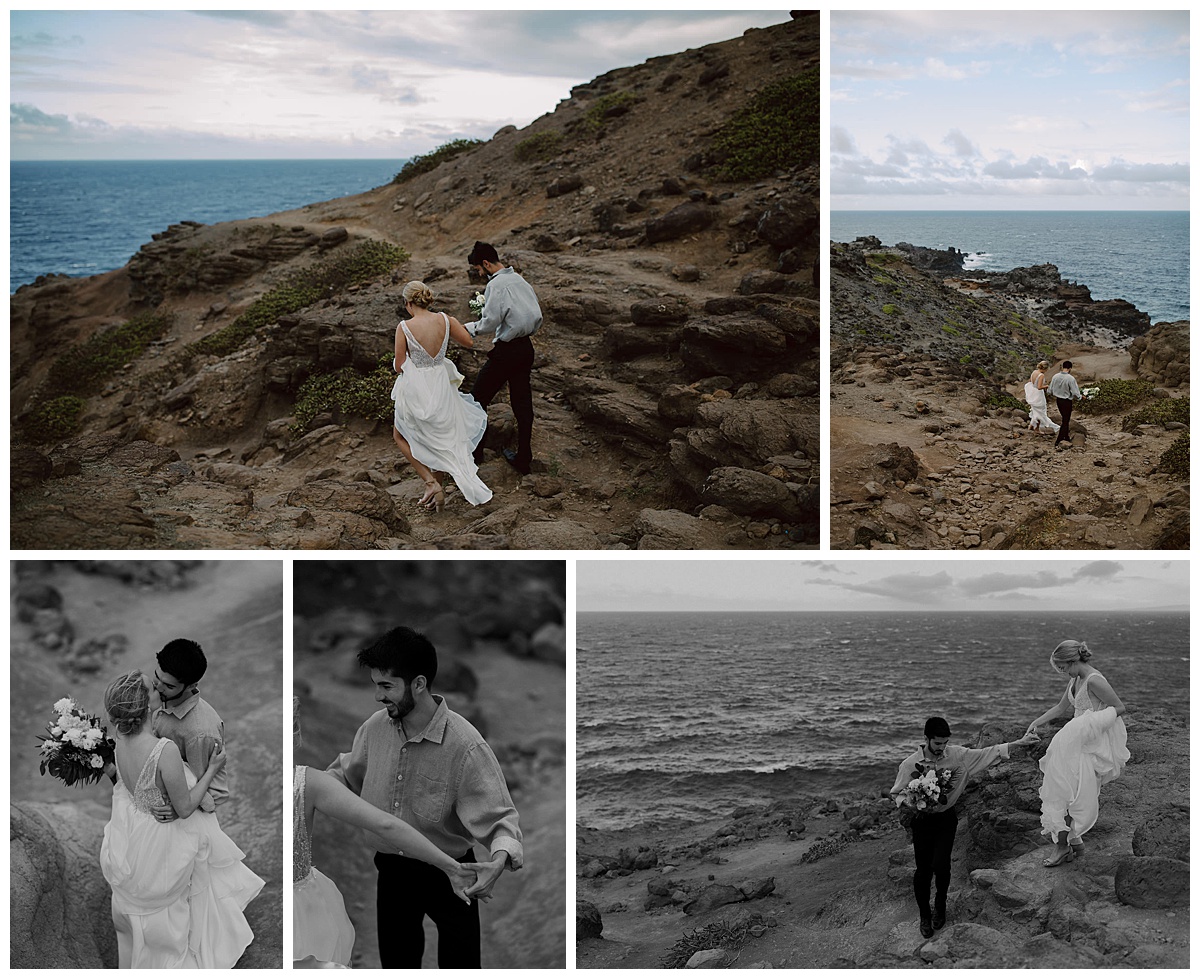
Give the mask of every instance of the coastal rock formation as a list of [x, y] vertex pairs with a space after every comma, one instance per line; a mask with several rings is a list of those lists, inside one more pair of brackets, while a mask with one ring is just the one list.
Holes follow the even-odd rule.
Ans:
[[[911, 265], [906, 251], [866, 238], [832, 246], [831, 357], [832, 546], [845, 548], [1082, 549], [1187, 547], [1190, 519], [1186, 473], [1188, 409], [1186, 324], [1160, 326], [1123, 348], [1094, 346], [1092, 336], [1116, 335], [1088, 312], [1057, 320], [1044, 314], [1054, 304], [1094, 306], [1085, 287], [1063, 283], [1055, 266], [1042, 266], [980, 277], [945, 277]], [[1072, 421], [1072, 447], [1056, 450], [1052, 433], [1031, 432], [1022, 386], [1040, 359], [1073, 359], [1080, 385], [1119, 388], [1140, 377], [1147, 381], [1128, 402], [1078, 406]]]
[[[661, 539], [639, 529], [642, 512], [681, 513], [691, 521], [683, 546], [707, 549], [815, 547], [818, 533], [819, 305], [813, 273], [818, 256], [819, 166], [814, 162], [781, 167], [755, 180], [723, 178], [714, 138], [770, 84], [819, 66], [819, 19], [801, 16], [788, 23], [605, 73], [520, 131], [506, 126], [490, 140], [405, 182], [263, 218], [206, 226], [184, 221], [155, 236], [124, 269], [82, 281], [56, 277], [19, 289], [12, 298], [13, 544], [18, 547], [360, 549], [572, 547], [622, 549]], [[470, 321], [467, 302], [481, 284], [455, 272], [474, 239], [491, 240], [536, 288], [544, 310], [534, 369], [534, 476], [554, 479], [520, 480], [504, 461], [506, 406], [497, 403], [480, 473], [496, 497], [475, 511], [452, 491], [445, 512], [431, 515], [413, 505], [423, 488], [393, 445], [388, 396], [400, 284], [422, 278], [436, 291], [435, 307]], [[162, 332], [73, 402], [42, 402], [52, 362], [65, 351], [151, 310], [164, 314]], [[344, 270], [385, 243], [402, 247], [409, 257], [352, 285], [325, 285], [319, 298], [292, 309], [294, 276], [321, 263]], [[747, 512], [707, 499], [705, 488], [715, 470], [732, 466], [774, 481], [765, 496], [778, 502]], [[468, 392], [488, 351], [483, 342], [455, 355]], [[546, 139], [562, 148], [548, 160], [518, 152], [527, 141]], [[330, 394], [314, 411], [302, 410], [309, 384]], [[123, 446], [158, 446], [163, 456], [130, 459]], [[768, 414], [793, 427], [787, 439], [761, 423]], [[661, 403], [676, 387], [693, 393]]]

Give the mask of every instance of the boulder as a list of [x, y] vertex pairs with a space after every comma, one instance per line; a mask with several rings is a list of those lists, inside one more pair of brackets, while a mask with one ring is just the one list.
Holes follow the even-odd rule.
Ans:
[[1167, 908], [1188, 906], [1190, 898], [1190, 865], [1180, 860], [1159, 856], [1131, 856], [1120, 859], [1116, 869], [1115, 882], [1116, 897], [1124, 904], [1140, 908]]
[[741, 515], [799, 519], [802, 515], [795, 499], [786, 484], [775, 478], [752, 470], [729, 467], [721, 467], [710, 473], [700, 494], [705, 502], [723, 506]]
[[1137, 827], [1133, 834], [1132, 849], [1135, 856], [1145, 856], [1166, 857], [1185, 862], [1190, 862], [1190, 806], [1175, 805], [1153, 815]]
[[710, 884], [701, 891], [698, 897], [684, 905], [684, 913], [690, 915], [700, 914], [722, 906], [738, 903], [744, 900], [743, 894], [737, 887], [723, 884]]
[[658, 510], [644, 509], [639, 514], [634, 526], [634, 533], [638, 535], [637, 549], [688, 550], [703, 549], [705, 540], [704, 525], [700, 519], [678, 510]]
[[736, 953], [721, 948], [703, 949], [696, 952], [689, 958], [684, 967], [688, 969], [709, 969], [728, 968], [737, 958]]
[[53, 474], [54, 466], [51, 458], [34, 449], [27, 447], [14, 447], [10, 454], [10, 490], [15, 491], [32, 488], [49, 479]]
[[708, 205], [689, 201], [673, 208], [664, 215], [648, 220], [645, 225], [645, 235], [648, 243], [653, 244], [672, 240], [707, 229], [715, 221], [716, 209]]
[[820, 218], [819, 208], [813, 198], [806, 196], [796, 196], [775, 202], [761, 215], [757, 223], [756, 232], [759, 238], [781, 251], [805, 244], [818, 230]]
[[603, 924], [600, 911], [595, 905], [585, 900], [577, 899], [576, 926], [576, 932], [577, 940], [589, 938], [600, 938], [603, 930]]

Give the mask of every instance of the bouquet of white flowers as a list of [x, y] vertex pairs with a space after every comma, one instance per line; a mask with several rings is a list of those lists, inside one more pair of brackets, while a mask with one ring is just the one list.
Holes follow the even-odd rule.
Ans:
[[471, 299], [469, 299], [468, 304], [472, 314], [477, 317], [481, 315], [485, 304], [485, 298], [484, 294], [477, 291]]
[[106, 729], [101, 725], [98, 717], [87, 713], [70, 697], [61, 699], [54, 704], [55, 718], [46, 726], [49, 737], [40, 742], [41, 761], [39, 765], [42, 776], [48, 774], [63, 781], [68, 787], [78, 782], [96, 783], [104, 775], [104, 766], [114, 760], [114, 742], [106, 736]]
[[907, 786], [898, 794], [897, 801], [899, 806], [920, 812], [932, 806], [945, 805], [952, 777], [952, 770], [947, 768], [940, 769], [918, 763]]
[[1083, 400], [1090, 400], [1096, 397], [1100, 391], [1100, 386], [1096, 385], [1091, 387], [1081, 388], [1081, 396]]

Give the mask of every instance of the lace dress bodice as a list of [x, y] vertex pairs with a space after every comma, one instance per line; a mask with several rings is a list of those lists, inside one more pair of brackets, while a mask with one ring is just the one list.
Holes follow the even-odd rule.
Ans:
[[312, 869], [312, 843], [307, 831], [305, 796], [305, 779], [306, 767], [296, 766], [294, 775], [293, 794], [293, 883], [300, 883], [310, 876]]
[[[148, 756], [139, 775], [131, 796], [134, 808], [143, 814], [152, 815], [152, 807], [164, 805], [167, 801], [156, 784], [159, 758], [168, 739], [160, 738]], [[118, 776], [120, 784], [124, 785], [118, 764]]]
[[1103, 676], [1096, 671], [1076, 683], [1072, 694], [1070, 685], [1068, 689], [1074, 710], [1073, 717], [1078, 717], [1084, 714], [1101, 710], [1109, 705], [1090, 692], [1089, 685], [1090, 679], [1094, 676]]
[[413, 336], [409, 330], [406, 321], [401, 321], [401, 327], [407, 340], [407, 359], [404, 366], [408, 367], [410, 363], [416, 369], [428, 369], [440, 366], [444, 359], [448, 344], [450, 329], [449, 321], [445, 313], [441, 313], [445, 327], [445, 331], [441, 345], [436, 355], [430, 355]]

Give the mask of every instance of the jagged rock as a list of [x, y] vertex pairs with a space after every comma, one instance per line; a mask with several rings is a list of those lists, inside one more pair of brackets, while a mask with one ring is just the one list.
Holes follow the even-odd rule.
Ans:
[[583, 179], [577, 174], [570, 174], [558, 178], [553, 181], [547, 186], [546, 191], [547, 197], [551, 198], [555, 198], [579, 189], [583, 186]]
[[512, 546], [525, 549], [554, 550], [588, 550], [597, 548], [597, 534], [591, 528], [570, 519], [560, 519], [552, 521], [538, 522], [527, 524], [516, 530], [512, 537]]
[[705, 529], [700, 519], [677, 510], [663, 511], [646, 509], [641, 511], [634, 526], [634, 531], [638, 538], [638, 549], [691, 550], [703, 548], [706, 537]]
[[324, 251], [336, 246], [349, 239], [349, 234], [346, 228], [341, 226], [330, 228], [321, 234], [317, 243], [319, 250]]
[[675, 300], [639, 300], [630, 305], [630, 317], [634, 324], [641, 326], [679, 326], [688, 319], [689, 311], [685, 305]]
[[802, 515], [794, 497], [785, 484], [774, 478], [755, 471], [730, 467], [723, 467], [715, 470], [708, 476], [701, 493], [705, 502], [724, 506], [736, 513], [748, 516], [760, 516], [787, 519], [799, 519]]
[[1190, 374], [1190, 322], [1159, 322], [1142, 336], [1135, 338], [1129, 347], [1130, 365], [1139, 378], [1166, 387], [1177, 387], [1188, 382]]
[[658, 401], [658, 413], [671, 425], [686, 425], [690, 424], [702, 400], [702, 395], [694, 386], [670, 385], [663, 392]]
[[775, 891], [775, 877], [746, 880], [737, 886], [746, 901], [758, 900]]
[[10, 453], [10, 490], [28, 489], [41, 483], [53, 476], [54, 464], [49, 457], [29, 447], [14, 447]]
[[700, 914], [728, 904], [738, 903], [744, 900], [743, 894], [737, 887], [723, 884], [710, 884], [703, 889], [697, 897], [684, 905], [683, 910], [685, 914], [692, 915]]
[[795, 196], [773, 203], [759, 218], [756, 229], [758, 237], [781, 251], [807, 243], [817, 232], [820, 219], [819, 209], [814, 201], [808, 196]]
[[738, 287], [738, 292], [743, 295], [754, 295], [766, 293], [782, 293], [788, 290], [792, 280], [787, 276], [772, 270], [752, 270], [744, 275]]
[[715, 221], [716, 209], [708, 205], [688, 202], [677, 206], [661, 216], [647, 221], [645, 225], [645, 235], [648, 243], [653, 244], [668, 241], [705, 230]]
[[408, 520], [396, 510], [394, 502], [388, 492], [366, 483], [356, 483], [344, 485], [331, 479], [319, 479], [305, 484], [289, 493], [286, 501], [289, 506], [306, 508], [310, 510], [342, 512], [377, 521], [393, 534], [409, 534], [411, 530]]
[[603, 923], [601, 913], [595, 905], [585, 900], [577, 899], [576, 922], [576, 928], [577, 940], [589, 938], [600, 938], [603, 931]]
[[1163, 908], [1187, 906], [1189, 901], [1190, 868], [1188, 863], [1162, 856], [1129, 856], [1121, 859], [1116, 868], [1115, 883], [1116, 894], [1121, 903], [1141, 908]]
[[683, 968], [690, 969], [709, 969], [728, 968], [736, 959], [736, 954], [722, 948], [704, 949], [695, 952], [689, 959]]
[[1004, 933], [980, 924], [959, 922], [949, 926], [920, 948], [918, 955], [923, 961], [944, 966], [952, 963], [961, 967], [982, 964], [988, 957], [1015, 951], [1017, 942]]

